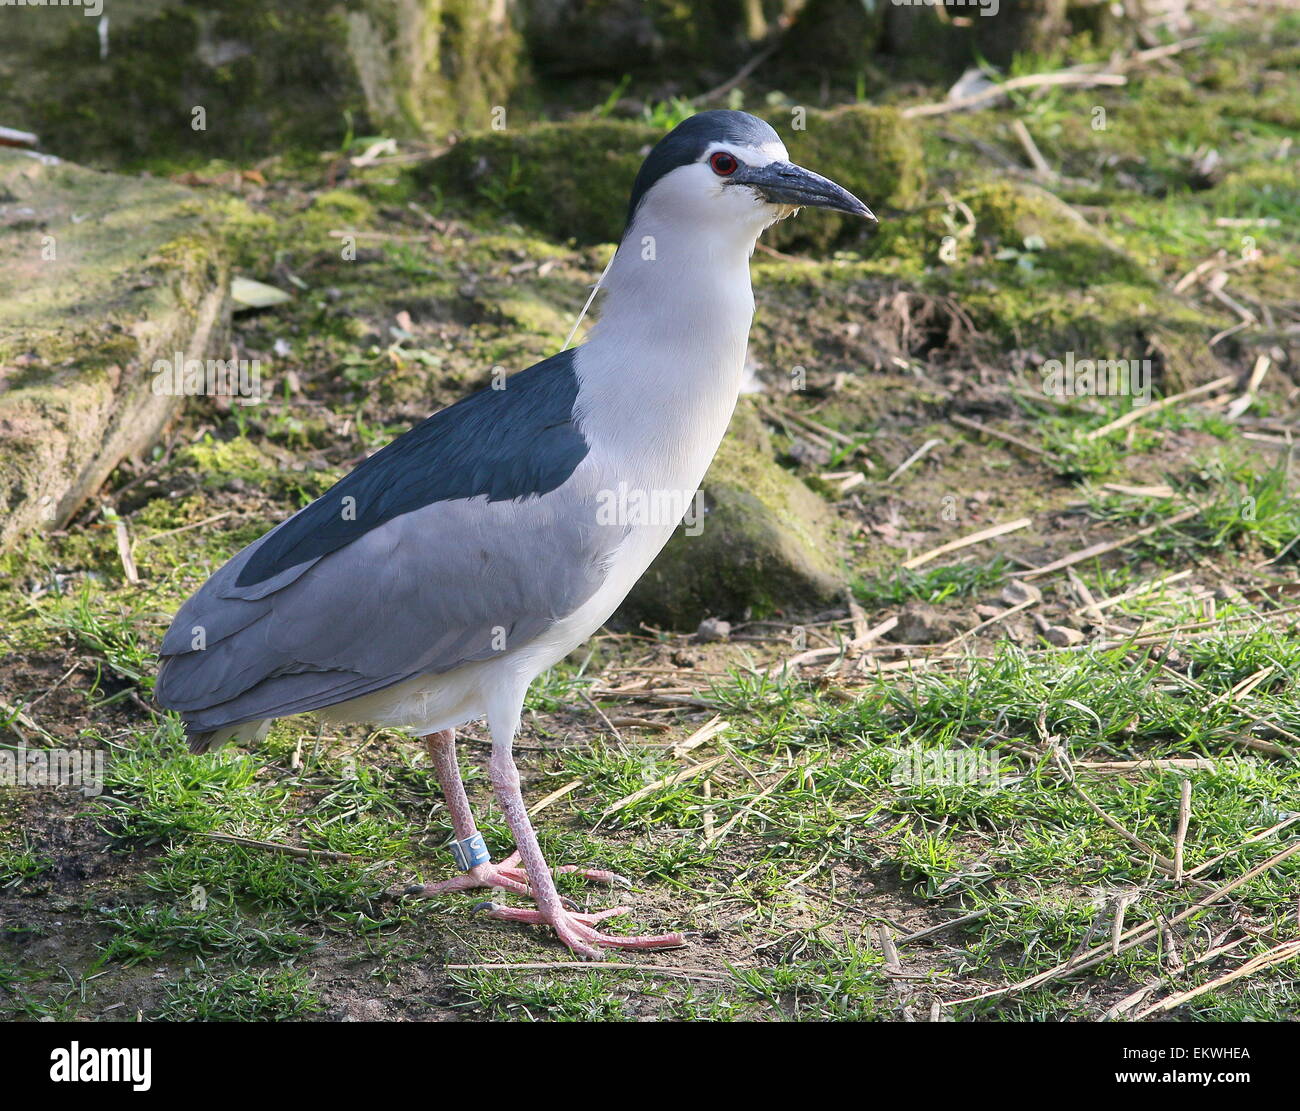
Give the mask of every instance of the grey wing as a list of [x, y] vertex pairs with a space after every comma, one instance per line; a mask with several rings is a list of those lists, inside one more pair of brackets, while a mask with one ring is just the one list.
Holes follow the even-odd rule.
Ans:
[[245, 587], [235, 585], [241, 568], [276, 530], [247, 547], [214, 574], [180, 610], [162, 643], [162, 666], [154, 694], [161, 705], [181, 712], [192, 735], [244, 722], [290, 715], [337, 704], [422, 674], [439, 673], [519, 647], [580, 606], [599, 588], [623, 530], [600, 526], [576, 484], [569, 483], [540, 498], [493, 502], [483, 498], [436, 502], [375, 527], [342, 548]]

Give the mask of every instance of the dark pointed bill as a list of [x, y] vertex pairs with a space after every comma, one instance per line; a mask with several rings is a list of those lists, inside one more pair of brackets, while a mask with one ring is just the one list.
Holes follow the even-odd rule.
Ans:
[[874, 222], [879, 222], [868, 207], [846, 190], [829, 179], [792, 163], [775, 161], [762, 166], [743, 166], [728, 182], [752, 186], [767, 202], [805, 207], [816, 207], [862, 216]]

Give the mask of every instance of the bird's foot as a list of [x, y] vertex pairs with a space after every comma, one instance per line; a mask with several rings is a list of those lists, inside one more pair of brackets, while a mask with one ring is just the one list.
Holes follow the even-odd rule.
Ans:
[[554, 916], [548, 916], [544, 911], [519, 909], [485, 901], [474, 909], [484, 911], [496, 919], [536, 925], [550, 925], [561, 939], [576, 955], [589, 959], [604, 959], [600, 948], [653, 949], [680, 947], [686, 943], [681, 934], [629, 936], [608, 935], [597, 930], [593, 927], [605, 918], [630, 912], [630, 907], [620, 906], [594, 913], [579, 913], [564, 909]]
[[[430, 896], [483, 887], [503, 889], [527, 896], [531, 895], [527, 872], [520, 862], [520, 854], [516, 852], [498, 864], [489, 862], [474, 867], [464, 874], [439, 883], [412, 886], [406, 889], [406, 894]], [[567, 865], [554, 869], [554, 873], [575, 873], [592, 882], [631, 888], [630, 881], [612, 872], [599, 869], [587, 869], [574, 865]]]

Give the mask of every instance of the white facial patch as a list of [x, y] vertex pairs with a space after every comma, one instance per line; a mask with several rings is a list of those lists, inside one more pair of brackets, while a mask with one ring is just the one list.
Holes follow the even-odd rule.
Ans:
[[661, 220], [679, 227], [693, 226], [701, 233], [715, 234], [729, 228], [751, 243], [769, 225], [793, 211], [790, 206], [777, 206], [765, 201], [754, 188], [736, 188], [727, 175], [719, 175], [708, 161], [719, 152], [730, 154], [744, 167], [762, 167], [774, 162], [788, 161], [788, 155], [783, 143], [777, 140], [761, 144], [749, 144], [718, 140], [709, 145], [698, 160], [678, 167], [663, 176], [648, 190], [636, 216], [636, 226], [648, 226]]
[[717, 141], [710, 145], [705, 154], [705, 160], [717, 151], [722, 150], [732, 154], [744, 164], [756, 167], [764, 166], [775, 161], [789, 161], [789, 155], [781, 141], [773, 140], [760, 146], [756, 146]]

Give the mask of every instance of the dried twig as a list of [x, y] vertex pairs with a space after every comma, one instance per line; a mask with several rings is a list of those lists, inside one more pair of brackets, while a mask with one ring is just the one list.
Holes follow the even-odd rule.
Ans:
[[709, 771], [727, 758], [727, 754], [724, 753], [657, 780], [615, 802], [602, 813], [601, 821], [622, 809], [635, 803], [661, 789], [678, 785], [697, 777]]
[[935, 447], [944, 443], [943, 439], [933, 438], [927, 440], [909, 456], [884, 480], [886, 484], [891, 483], [903, 474], [912, 466], [919, 461]]
[[1001, 440], [1029, 453], [1041, 458], [1047, 458], [1048, 454], [1045, 450], [1025, 440], [1011, 434], [990, 427], [972, 419], [956, 414], [951, 414], [948, 419], [953, 423], [981, 434]]
[[715, 716], [694, 731], [691, 735], [673, 745], [671, 749], [671, 755], [675, 758], [681, 758], [688, 752], [706, 743], [725, 731], [729, 728], [729, 723], [719, 715]]
[[353, 854], [334, 851], [308, 848], [214, 832], [197, 831], [195, 835], [204, 838], [251, 848], [257, 848], [292, 856], [306, 858], [318, 858], [336, 860], [346, 860], [353, 859]]
[[1135, 1021], [1153, 1014], [1170, 1011], [1199, 996], [1259, 971], [1300, 957], [1300, 939], [1294, 939], [1275, 946], [1264, 953], [1250, 959], [1234, 970], [1197, 987], [1168, 997], [1132, 1016]]
[[1174, 868], [1173, 879], [1176, 884], [1181, 884], [1184, 879], [1184, 849], [1190, 820], [1192, 783], [1189, 779], [1182, 779], [1180, 786], [1180, 797], [1177, 827], [1174, 844]]
[[[1018, 993], [1067, 976], [1071, 976], [1101, 963], [1113, 955], [1110, 943], [1090, 950], [1085, 959], [1076, 963], [1072, 959], [1016, 983], [961, 999], [947, 1002], [944, 1006], [953, 1006]], [[1177, 914], [1167, 920], [1167, 925], [1173, 926], [1206, 909], [1228, 894], [1300, 852], [1300, 840], [1226, 884], [1208, 893]], [[1160, 919], [1153, 918], [1121, 935], [1121, 949], [1127, 949], [1143, 943], [1155, 935], [1161, 925]]]
[[1247, 839], [1240, 844], [1204, 862], [1191, 870], [1188, 874], [1194, 876], [1206, 871], [1218, 864], [1228, 857], [1251, 845], [1275, 835], [1300, 820], [1300, 814], [1296, 814]]
[[1036, 173], [1043, 178], [1052, 179], [1056, 176], [1055, 172], [1043, 156], [1028, 129], [1021, 118], [1017, 117], [1011, 124], [1011, 131], [1021, 145]]
[[863, 650], [876, 640], [897, 626], [899, 618], [891, 616], [875, 626], [867, 630], [863, 635], [843, 644], [807, 650], [785, 660], [779, 661], [768, 668], [766, 673], [770, 676], [775, 676], [806, 664], [819, 662], [840, 657]]
[[550, 805], [582, 786], [583, 780], [576, 779], [548, 794], [528, 809], [529, 816], [534, 816]]
[[1219, 391], [1233, 384], [1236, 380], [1235, 375], [1225, 375], [1209, 383], [1164, 398], [1146, 405], [1135, 407], [1114, 420], [1088, 433], [1086, 439], [1095, 440], [1112, 432], [1129, 425], [1146, 416], [1195, 397]]
[[1099, 543], [1040, 567], [1025, 571], [1013, 572], [1012, 577], [1030, 579], [1053, 573], [1129, 545], [1164, 528], [1171, 527], [1184, 522], [1198, 515], [1202, 510], [1198, 507], [1194, 507], [1119, 539]]
[[1087, 73], [1067, 71], [1060, 71], [1054, 73], [1027, 75], [1010, 79], [967, 96], [941, 102], [913, 106], [903, 109], [902, 114], [905, 118], [928, 117], [980, 106], [1020, 89], [1050, 86], [1121, 86], [1127, 84], [1127, 78], [1121, 74], [1109, 73]]
[[39, 143], [38, 136], [33, 133], [6, 127], [0, 127], [0, 146], [25, 147], [36, 147]]
[[989, 527], [922, 553], [903, 562], [902, 567], [906, 569], [913, 569], [923, 565], [938, 557], [1014, 531], [1028, 527], [1032, 524], [1032, 519], [1027, 517], [1002, 524]]

